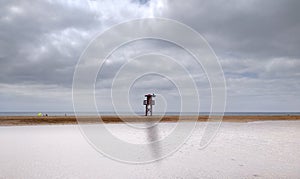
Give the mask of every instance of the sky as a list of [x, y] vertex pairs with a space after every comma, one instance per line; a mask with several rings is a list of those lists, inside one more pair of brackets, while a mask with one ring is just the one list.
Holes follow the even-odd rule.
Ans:
[[[75, 68], [82, 53], [93, 39], [112, 26], [132, 19], [161, 17], [175, 20], [190, 26], [204, 37], [216, 54], [220, 62], [225, 76], [227, 93], [226, 111], [231, 112], [300, 112], [300, 20], [300, 0], [215, 0], [211, 1], [197, 0], [182, 1], [178, 0], [119, 0], [34, 0], [30, 1], [4, 0], [0, 2], [0, 111], [72, 111], [72, 85]], [[177, 58], [188, 67], [189, 72], [195, 79], [201, 102], [200, 111], [209, 111], [211, 106], [209, 83], [204, 71], [199, 67], [194, 66], [191, 57], [183, 50], [167, 42], [151, 40], [144, 40], [135, 42], [120, 48], [107, 60], [102, 72], [98, 76], [96, 83], [96, 97], [99, 110], [106, 111], [113, 111], [110, 97], [111, 83], [121, 65], [129, 59], [133, 53], [137, 54], [156, 51]], [[143, 94], [150, 92], [158, 93], [155, 110], [180, 111], [179, 94], [174, 83], [166, 78], [156, 75], [149, 75], [139, 78], [132, 86], [129, 93], [129, 103], [136, 112], [144, 109], [142, 104]], [[166, 68], [162, 64], [157, 64], [151, 68]], [[140, 65], [131, 68], [144, 70]], [[188, 105], [194, 105], [193, 101]]]

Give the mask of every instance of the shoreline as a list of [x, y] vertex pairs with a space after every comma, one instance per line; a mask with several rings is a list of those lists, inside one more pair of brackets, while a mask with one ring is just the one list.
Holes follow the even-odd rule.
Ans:
[[[0, 116], [0, 126], [17, 126], [40, 125], [63, 125], [78, 124], [77, 120], [75, 116], [45, 116], [41, 117], [35, 116]], [[158, 121], [163, 122], [176, 122], [179, 120], [179, 116], [163, 116], [160, 120], [160, 116], [119, 116], [121, 117], [115, 116], [101, 116], [102, 122], [99, 117], [95, 116], [79, 116], [81, 123], [91, 124], [112, 123], [124, 123], [124, 121], [129, 122], [154, 122]], [[300, 115], [288, 115], [282, 116], [284, 115], [265, 116], [261, 115], [249, 116], [238, 115], [240, 116], [223, 116], [222, 122], [242, 122], [265, 121], [273, 121], [296, 120], [300, 120]], [[181, 116], [182, 121], [194, 121], [196, 116]], [[208, 122], [208, 116], [198, 116], [198, 122]], [[219, 120], [218, 116], [215, 117]]]

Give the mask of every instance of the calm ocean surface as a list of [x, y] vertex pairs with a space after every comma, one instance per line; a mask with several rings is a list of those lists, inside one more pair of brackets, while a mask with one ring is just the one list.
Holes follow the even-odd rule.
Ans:
[[[267, 116], [274, 115], [300, 115], [300, 112], [225, 112], [225, 116], [231, 116], [237, 115], [235, 116], [242, 115], [249, 116], [258, 115], [263, 115]], [[38, 116], [36, 115], [40, 112], [0, 112], [0, 116]], [[65, 116], [65, 115], [69, 116], [73, 116], [75, 115], [74, 112], [44, 112], [42, 111], [43, 114], [48, 114], [48, 116]], [[206, 115], [210, 114], [208, 112], [204, 112], [196, 113], [191, 112], [189, 113], [182, 113], [181, 115]], [[168, 115], [175, 116], [181, 114], [178, 112], [167, 112], [166, 115]], [[86, 112], [82, 112], [77, 115], [86, 116], [93, 115], [92, 113]], [[101, 112], [101, 115], [116, 115], [116, 113], [112, 112]], [[135, 114], [139, 115], [143, 115], [145, 113], [140, 113], [138, 112]], [[152, 115], [162, 115], [162, 113], [155, 113]], [[127, 115], [130, 113], [121, 113], [121, 115]]]

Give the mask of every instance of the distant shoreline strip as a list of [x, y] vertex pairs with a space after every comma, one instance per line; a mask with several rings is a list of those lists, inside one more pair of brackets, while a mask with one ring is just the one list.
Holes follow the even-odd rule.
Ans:
[[[47, 116], [49, 117], [44, 116], [40, 117], [36, 116], [0, 116], [0, 126], [15, 126], [38, 125], [59, 125], [78, 124], [77, 120], [75, 116]], [[179, 120], [179, 116], [164, 116], [160, 118], [159, 116], [146, 117], [144, 116], [102, 116], [100, 121], [100, 118], [96, 116], [80, 116], [80, 123], [92, 124], [107, 123], [124, 123], [124, 121], [129, 122], [154, 122], [158, 121], [163, 122], [176, 122]], [[223, 122], [246, 122], [261, 121], [296, 120], [300, 120], [300, 115], [288, 115], [284, 116], [280, 115], [276, 116], [263, 116], [259, 115], [255, 116], [249, 115], [251, 116], [245, 116], [242, 115], [238, 116], [223, 116]], [[180, 120], [190, 122], [188, 121], [193, 121], [198, 117], [198, 122], [204, 122], [208, 121], [208, 116], [185, 116], [181, 116]]]

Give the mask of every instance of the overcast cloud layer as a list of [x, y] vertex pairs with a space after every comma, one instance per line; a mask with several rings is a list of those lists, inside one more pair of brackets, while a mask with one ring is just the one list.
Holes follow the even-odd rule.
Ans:
[[[115, 24], [137, 18], [162, 17], [175, 19], [192, 27], [205, 37], [216, 53], [222, 65], [226, 79], [228, 92], [227, 111], [300, 111], [300, 20], [300, 0], [281, 0], [277, 1], [269, 0], [233, 0], [227, 1], [223, 0], [205, 1], [194, 0], [184, 1], [132, 1], [116, 1], [106, 0], [102, 1], [72, 0], [61, 1], [57, 0], [39, 0], [29, 1], [5, 0], [0, 2], [0, 111], [72, 111], [72, 81], [74, 70], [81, 53], [95, 36]], [[104, 78], [111, 80], [123, 59], [130, 55], [132, 48], [136, 51], [148, 49], [159, 50], [163, 53], [176, 55], [183, 59], [189, 59], [180, 50], [162, 42], [145, 42], [136, 44], [123, 49], [108, 60], [107, 71], [103, 71]], [[176, 103], [176, 99], [171, 95], [178, 96], [171, 82], [159, 83], [156, 77], [151, 79], [144, 78], [155, 90], [164, 95], [169, 104]], [[98, 99], [100, 103], [110, 103], [109, 92], [105, 80], [96, 84], [99, 91]], [[199, 91], [208, 89], [208, 83], [203, 72], [195, 71], [191, 68], [192, 75], [196, 77]], [[133, 107], [138, 110], [143, 109], [140, 99], [133, 95], [132, 100]], [[140, 85], [136, 84], [136, 94], [141, 95], [147, 91], [142, 79]], [[203, 97], [203, 111], [209, 110], [209, 101]], [[179, 106], [173, 105], [168, 105], [168, 111], [177, 111]], [[101, 110], [108, 111], [113, 110], [108, 104]], [[203, 95], [210, 96], [203, 91]]]

